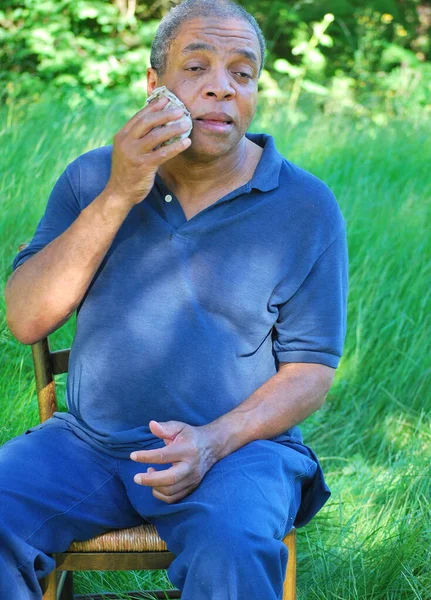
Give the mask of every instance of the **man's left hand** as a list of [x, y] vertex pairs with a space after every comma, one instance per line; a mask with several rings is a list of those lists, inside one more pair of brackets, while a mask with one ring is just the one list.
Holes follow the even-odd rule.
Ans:
[[155, 497], [169, 504], [179, 501], [196, 489], [207, 472], [217, 460], [209, 434], [205, 427], [195, 427], [182, 422], [174, 421], [162, 422], [150, 421], [149, 426], [152, 433], [165, 441], [165, 447], [153, 450], [133, 452], [129, 457], [137, 462], [159, 464], [172, 464], [170, 468], [160, 471], [149, 467], [145, 473], [135, 474], [134, 481], [142, 485], [151, 486]]

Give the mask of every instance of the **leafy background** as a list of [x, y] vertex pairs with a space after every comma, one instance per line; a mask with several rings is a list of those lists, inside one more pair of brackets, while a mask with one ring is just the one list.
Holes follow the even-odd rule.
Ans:
[[[292, 119], [306, 118], [307, 110], [298, 108], [300, 96], [315, 110], [316, 106], [326, 113], [346, 112], [355, 115], [367, 115], [379, 122], [398, 115], [431, 112], [431, 46], [430, 41], [431, 5], [419, 0], [382, 0], [362, 2], [358, 0], [300, 0], [293, 2], [278, 0], [246, 0], [241, 3], [258, 19], [268, 43], [267, 67], [261, 80], [261, 96], [270, 99], [286, 99]], [[158, 21], [175, 2], [163, 0], [26, 0], [4, 0], [0, 5], [0, 96], [2, 103], [32, 97], [35, 101], [43, 92], [55, 93], [65, 96], [73, 107], [86, 98], [101, 99], [106, 91], [122, 89], [141, 98], [145, 93], [145, 74], [149, 59], [149, 49]]]

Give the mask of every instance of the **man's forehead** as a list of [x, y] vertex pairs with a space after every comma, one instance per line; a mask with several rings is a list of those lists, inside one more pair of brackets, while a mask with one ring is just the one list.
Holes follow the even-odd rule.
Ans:
[[260, 49], [257, 37], [253, 28], [244, 20], [236, 19], [226, 20], [218, 18], [199, 18], [186, 21], [179, 30], [174, 43], [175, 53], [187, 53], [201, 49], [211, 51], [215, 51], [217, 47], [230, 48], [234, 49], [238, 48], [254, 50], [255, 55], [260, 59]]
[[[194, 52], [202, 51], [216, 54], [219, 50], [218, 46], [201, 41], [192, 42], [183, 47], [180, 53], [181, 55], [186, 56]], [[223, 50], [226, 50], [229, 55], [240, 55], [244, 58], [258, 65], [259, 63], [259, 59], [258, 54], [247, 46], [246, 47], [235, 45]]]

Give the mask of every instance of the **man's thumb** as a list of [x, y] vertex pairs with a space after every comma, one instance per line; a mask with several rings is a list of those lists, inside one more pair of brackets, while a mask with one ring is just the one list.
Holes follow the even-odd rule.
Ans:
[[183, 428], [184, 424], [176, 421], [158, 422], [153, 420], [149, 422], [149, 427], [152, 433], [156, 436], [163, 439], [171, 439], [175, 437]]

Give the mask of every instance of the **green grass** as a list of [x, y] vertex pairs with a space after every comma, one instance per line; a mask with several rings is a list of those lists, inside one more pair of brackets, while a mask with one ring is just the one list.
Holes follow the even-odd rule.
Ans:
[[[281, 108], [273, 113], [262, 112], [252, 130], [264, 129], [275, 136], [279, 148], [289, 159], [322, 178], [336, 193], [347, 221], [350, 259], [350, 284], [348, 330], [345, 352], [326, 405], [302, 425], [305, 442], [316, 450], [333, 493], [328, 503], [309, 525], [298, 531], [298, 600], [431, 600], [430, 458], [431, 454], [430, 401], [431, 341], [431, 258], [430, 221], [431, 180], [429, 176], [430, 123], [394, 122], [382, 130], [371, 124], [318, 116], [293, 128]], [[84, 151], [106, 143], [136, 108], [120, 98], [98, 108], [87, 105], [75, 110], [52, 102], [0, 110], [0, 183], [2, 207], [0, 261], [2, 279], [5, 284], [18, 243], [30, 239], [54, 181], [69, 161]], [[29, 349], [15, 342], [5, 326], [3, 302], [0, 311], [0, 444], [38, 421]], [[164, 587], [167, 579], [157, 580], [157, 573], [76, 574], [77, 592]], [[73, 322], [54, 334], [54, 346], [70, 344]]]

